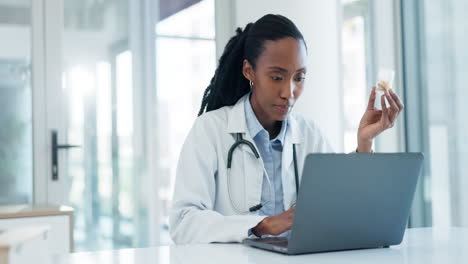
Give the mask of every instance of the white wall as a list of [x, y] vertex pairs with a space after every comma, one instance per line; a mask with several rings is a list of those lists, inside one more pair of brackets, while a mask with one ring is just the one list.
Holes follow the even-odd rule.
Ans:
[[[305, 118], [316, 121], [336, 151], [343, 151], [343, 115], [342, 106], [340, 52], [341, 48], [340, 43], [341, 25], [340, 18], [341, 6], [337, 0], [292, 0], [288, 1], [272, 0], [258, 0], [254, 1], [244, 0], [236, 0], [234, 4], [226, 4], [226, 0], [217, 0], [217, 7], [217, 33], [218, 48], [223, 48], [229, 37], [233, 35], [235, 27], [243, 27], [250, 22], [254, 22], [262, 16], [269, 13], [284, 15], [293, 21], [302, 32], [307, 42], [309, 56], [306, 88], [296, 106], [295, 111], [302, 114]], [[226, 25], [230, 23], [234, 26]], [[231, 31], [227, 32], [230, 27]]]

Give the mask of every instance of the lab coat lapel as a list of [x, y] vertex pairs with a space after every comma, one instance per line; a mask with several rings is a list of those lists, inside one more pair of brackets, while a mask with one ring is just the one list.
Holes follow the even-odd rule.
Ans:
[[[246, 185], [245, 187], [246, 191], [246, 198], [248, 207], [251, 207], [260, 203], [261, 202], [261, 198], [263, 179], [263, 162], [261, 158], [257, 159], [248, 146], [242, 145], [243, 154], [244, 160], [244, 174]], [[245, 139], [251, 142], [255, 145], [255, 143], [249, 134], [247, 132]]]
[[[243, 144], [234, 151], [233, 155], [242, 155], [243, 164], [237, 164], [233, 163], [233, 166], [243, 166], [244, 179], [245, 185], [245, 193], [246, 205], [245, 210], [260, 203], [261, 197], [263, 178], [263, 162], [260, 157], [258, 160], [252, 150], [247, 145]], [[227, 131], [235, 137], [237, 133], [242, 133], [244, 139], [254, 144], [255, 148], [258, 150], [251, 136], [248, 131], [246, 122], [245, 111], [245, 102], [248, 98], [247, 94], [237, 102], [229, 112], [228, 117], [228, 124]], [[234, 174], [230, 176], [236, 177]], [[258, 214], [257, 210], [256, 214]]]
[[232, 134], [241, 133], [246, 133], [248, 132], [245, 114], [245, 100], [247, 100], [248, 96], [247, 94], [240, 99], [238, 101], [230, 110], [228, 113], [228, 117], [227, 132]]
[[293, 144], [296, 144], [296, 154], [298, 166], [299, 179], [301, 174], [299, 163], [300, 163], [299, 159], [304, 155], [301, 155], [302, 151], [301, 144], [303, 138], [294, 116], [290, 115], [287, 120], [288, 122], [288, 127], [286, 132], [285, 141], [283, 146], [282, 159], [282, 165], [281, 172], [283, 191], [283, 204], [285, 210], [289, 209], [296, 201], [295, 176], [294, 170], [293, 153]]

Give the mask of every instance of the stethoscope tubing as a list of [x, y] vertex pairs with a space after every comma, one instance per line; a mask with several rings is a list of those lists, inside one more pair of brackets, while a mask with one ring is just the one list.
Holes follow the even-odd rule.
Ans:
[[[272, 199], [271, 195], [272, 193], [272, 188], [271, 183], [266, 170], [263, 166], [263, 170], [266, 175], [269, 187], [270, 201], [264, 204], [260, 203], [249, 208], [249, 211], [244, 211], [239, 209], [235, 204], [231, 196], [230, 183], [230, 172], [232, 165], [232, 159], [234, 151], [238, 146], [243, 144], [248, 146], [250, 148], [257, 159], [260, 159], [260, 156], [253, 143], [247, 140], [243, 139], [241, 133], [236, 133], [236, 141], [230, 148], [228, 152], [227, 163], [227, 184], [228, 194], [231, 204], [235, 210], [239, 213], [249, 213], [254, 212], [261, 209], [265, 204], [269, 203]], [[295, 181], [296, 195], [298, 195], [299, 187], [299, 180], [297, 163], [296, 144], [293, 144], [293, 161], [294, 165]]]

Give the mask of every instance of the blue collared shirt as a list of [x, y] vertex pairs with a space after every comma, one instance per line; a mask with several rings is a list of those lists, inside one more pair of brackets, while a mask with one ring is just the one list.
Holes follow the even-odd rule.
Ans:
[[[261, 197], [261, 202], [264, 206], [260, 210], [259, 215], [270, 216], [277, 215], [284, 212], [283, 197], [283, 191], [281, 174], [282, 152], [287, 126], [287, 121], [283, 121], [280, 132], [277, 137], [271, 140], [268, 132], [259, 122], [253, 110], [250, 100], [250, 94], [248, 99], [245, 104], [245, 112], [248, 131], [252, 137], [262, 159], [268, 176], [264, 174]], [[271, 184], [271, 195], [268, 181], [266, 178], [267, 176]]]

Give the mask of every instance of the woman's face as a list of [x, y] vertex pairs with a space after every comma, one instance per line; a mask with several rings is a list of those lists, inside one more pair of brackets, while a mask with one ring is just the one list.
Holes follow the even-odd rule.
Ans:
[[264, 50], [257, 60], [255, 70], [247, 60], [244, 61], [243, 70], [244, 76], [254, 83], [251, 100], [255, 112], [259, 119], [267, 122], [280, 121], [284, 120], [303, 91], [306, 72], [306, 64], [307, 54], [304, 42], [290, 37], [274, 41], [267, 41], [264, 45]]

